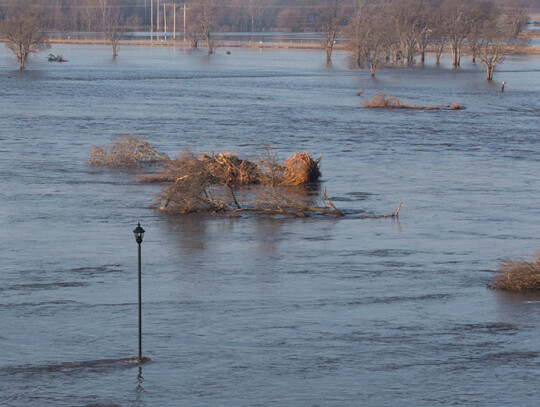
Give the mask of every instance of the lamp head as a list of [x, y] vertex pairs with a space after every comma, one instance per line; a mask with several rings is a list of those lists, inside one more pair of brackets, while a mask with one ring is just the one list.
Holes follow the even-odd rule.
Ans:
[[145, 231], [141, 226], [139, 222], [137, 226], [133, 231], [136, 241], [139, 244], [141, 244], [143, 240], [143, 236], [145, 232]]

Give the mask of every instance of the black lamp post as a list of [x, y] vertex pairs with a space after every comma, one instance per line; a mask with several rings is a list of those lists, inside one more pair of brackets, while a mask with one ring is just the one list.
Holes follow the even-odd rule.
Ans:
[[139, 346], [138, 361], [141, 362], [143, 361], [142, 352], [142, 317], [141, 300], [142, 296], [141, 285], [141, 245], [145, 231], [141, 226], [139, 222], [137, 226], [133, 231], [136, 241], [138, 245], [138, 307], [139, 329]]

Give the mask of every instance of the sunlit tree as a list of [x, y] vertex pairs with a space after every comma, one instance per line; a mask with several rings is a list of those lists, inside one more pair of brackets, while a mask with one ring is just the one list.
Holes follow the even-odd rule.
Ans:
[[29, 55], [37, 54], [47, 48], [46, 38], [40, 27], [40, 10], [31, 0], [24, 0], [19, 2], [11, 4], [6, 10], [6, 17], [4, 21], [4, 35], [7, 41], [5, 45], [14, 55], [19, 63], [20, 70], [25, 69], [25, 64]]
[[320, 27], [323, 37], [323, 45], [326, 52], [326, 63], [330, 65], [333, 49], [337, 36], [343, 27], [345, 20], [345, 16], [343, 0], [324, 0], [322, 4], [320, 5], [317, 13], [320, 21]]

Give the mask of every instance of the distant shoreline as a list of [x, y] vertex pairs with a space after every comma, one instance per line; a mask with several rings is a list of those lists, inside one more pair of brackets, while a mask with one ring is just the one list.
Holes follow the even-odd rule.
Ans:
[[[287, 41], [267, 43], [261, 42], [219, 41], [214, 42], [214, 49], [225, 48], [271, 49], [292, 49], [299, 50], [303, 49], [310, 50], [314, 50], [318, 49], [324, 51], [323, 47], [320, 43], [312, 41]], [[168, 40], [169, 41], [157, 40], [121, 40], [118, 46], [151, 47], [167, 47], [192, 48], [191, 46], [180, 41]], [[92, 39], [68, 38], [49, 38], [46, 43], [53, 44], [84, 45], [97, 46], [107, 46], [111, 44], [107, 41], [94, 38]], [[508, 55], [540, 55], [540, 45], [528, 45], [530, 46], [513, 51]], [[527, 39], [533, 39], [540, 38], [540, 31], [528, 32], [522, 36]], [[345, 50], [345, 44], [336, 44], [333, 50]], [[201, 52], [206, 50], [205, 44], [201, 43], [198, 48]], [[7, 42], [4, 38], [0, 38], [0, 43]], [[433, 52], [428, 49], [427, 53]]]
[[[304, 42], [300, 43], [293, 41], [286, 43], [246, 43], [221, 41], [214, 43], [214, 49], [225, 48], [238, 48], [261, 49], [277, 49], [314, 50], [318, 49], [324, 51], [323, 47], [320, 43], [314, 42]], [[179, 41], [143, 41], [130, 40], [126, 41], [120, 41], [119, 46], [154, 47], [170, 47], [193, 48]], [[110, 45], [108, 41], [102, 40], [58, 39], [52, 39], [47, 42], [53, 44], [95, 45]], [[540, 55], [540, 46], [530, 45], [514, 51], [508, 55]], [[337, 44], [333, 50], [345, 50], [344, 44]], [[203, 43], [199, 45], [198, 50], [204, 51], [206, 48]], [[531, 36], [528, 38], [539, 38], [539, 36]], [[428, 50], [427, 53], [434, 52]], [[468, 56], [468, 53], [463, 54]]]

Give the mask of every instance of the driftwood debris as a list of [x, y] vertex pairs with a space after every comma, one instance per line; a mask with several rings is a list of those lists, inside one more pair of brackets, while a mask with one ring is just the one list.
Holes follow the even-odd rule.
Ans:
[[364, 102], [363, 107], [367, 108], [382, 109], [401, 109], [424, 110], [438, 110], [442, 109], [457, 110], [463, 109], [463, 107], [458, 104], [454, 102], [452, 104], [445, 106], [440, 104], [435, 106], [431, 105], [426, 106], [412, 105], [402, 104], [396, 97], [392, 96], [387, 96], [383, 94], [376, 94], [368, 101]]
[[62, 55], [58, 54], [60, 55], [49, 54], [48, 57], [47, 56], [49, 62], [69, 62], [63, 58]]
[[361, 219], [371, 219], [390, 218], [399, 218], [399, 214], [403, 201], [401, 201], [398, 206], [396, 211], [388, 214], [380, 215], [365, 215], [358, 217]]
[[[233, 215], [244, 213], [253, 213], [302, 217], [317, 213], [344, 216], [328, 197], [326, 187], [322, 191], [319, 184], [321, 155], [314, 159], [307, 151], [294, 153], [284, 160], [278, 160], [269, 148], [261, 159], [249, 159], [241, 158], [235, 153], [205, 153], [198, 155], [187, 148], [174, 159], [157, 151], [145, 140], [139, 137], [122, 136], [104, 148], [93, 146], [87, 163], [93, 166], [140, 168], [154, 166], [163, 167], [158, 171], [138, 177], [139, 182], [163, 183], [162, 191], [157, 194], [153, 207], [165, 213], [173, 214], [192, 213], [223, 213]], [[401, 202], [397, 211], [387, 215], [372, 215], [364, 218], [377, 218], [398, 217]]]

